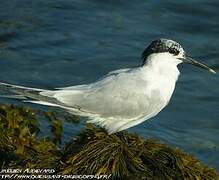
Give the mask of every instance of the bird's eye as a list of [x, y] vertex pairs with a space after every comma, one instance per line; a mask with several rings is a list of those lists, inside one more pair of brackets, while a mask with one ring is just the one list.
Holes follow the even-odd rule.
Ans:
[[177, 55], [179, 54], [179, 50], [178, 50], [175, 48], [169, 48], [169, 53], [170, 53], [176, 56]]

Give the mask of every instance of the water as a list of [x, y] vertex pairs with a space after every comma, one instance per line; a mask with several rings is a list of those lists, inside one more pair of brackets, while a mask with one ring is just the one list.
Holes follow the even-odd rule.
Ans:
[[[141, 63], [140, 54], [150, 41], [161, 37], [173, 39], [179, 41], [194, 58], [199, 59], [219, 71], [219, 40], [219, 13], [218, 9], [219, 1], [215, 0], [209, 1], [205, 0], [163, 1], [155, 0], [151, 1], [137, 0], [133, 1], [93, 0], [32, 0], [1, 0], [0, 11], [0, 81], [41, 88], [50, 88], [73, 85], [92, 82], [109, 71], [116, 69], [139, 65]], [[156, 117], [128, 130], [146, 137], [154, 137], [172, 145], [179, 147], [190, 153], [195, 155], [204, 162], [219, 169], [219, 73], [214, 75], [200, 69], [186, 65], [180, 65], [181, 74], [175, 92], [169, 105]], [[72, 126], [65, 123], [65, 140], [69, 139], [78, 132], [81, 126]], [[19, 102], [1, 98], [1, 102]], [[35, 105], [28, 105], [36, 108], [40, 107]]]

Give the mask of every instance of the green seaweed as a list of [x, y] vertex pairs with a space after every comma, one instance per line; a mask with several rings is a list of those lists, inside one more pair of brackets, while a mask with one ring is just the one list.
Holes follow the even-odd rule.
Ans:
[[[104, 174], [109, 175], [111, 179], [168, 179], [172, 180], [179, 179], [219, 179], [219, 173], [214, 169], [204, 165], [194, 157], [180, 150], [161, 143], [153, 139], [144, 139], [135, 134], [128, 133], [124, 131], [110, 135], [103, 129], [95, 127], [88, 123], [78, 136], [73, 138], [62, 147], [60, 143], [62, 138], [62, 122], [66, 121], [74, 123], [79, 123], [79, 117], [71, 116], [57, 112], [50, 111], [46, 112], [39, 111], [24, 107], [20, 107], [12, 105], [0, 105], [0, 166], [3, 168], [19, 168], [23, 169], [27, 168], [40, 169], [55, 169], [55, 174], [87, 174], [100, 175]], [[39, 122], [43, 118], [48, 121], [52, 136], [42, 137]]]
[[1, 157], [0, 162], [0, 166], [6, 168], [15, 168], [22, 167], [20, 168], [29, 167], [27, 168], [33, 167], [38, 168], [42, 167], [45, 168], [45, 167], [49, 168], [57, 164], [56, 160], [60, 158], [59, 152], [57, 147], [50, 139], [46, 138], [39, 138], [36, 136], [40, 133], [39, 124], [36, 115], [37, 111], [32, 110], [28, 108], [13, 106], [5, 105], [1, 105], [0, 108], [0, 151]]
[[187, 154], [181, 150], [172, 148], [153, 139], [141, 139], [138, 135], [125, 132], [120, 132], [115, 134], [109, 135], [102, 129], [96, 128], [91, 125], [87, 125], [86, 129], [74, 140], [66, 145], [64, 153], [65, 161], [64, 159], [65, 165], [62, 170], [62, 173], [87, 174], [112, 174], [112, 179], [214, 179], [219, 178], [217, 172], [213, 169], [203, 165], [203, 164], [192, 156]]

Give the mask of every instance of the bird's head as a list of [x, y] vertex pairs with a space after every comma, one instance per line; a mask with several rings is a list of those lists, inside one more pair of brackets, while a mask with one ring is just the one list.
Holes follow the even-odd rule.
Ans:
[[178, 65], [176, 64], [183, 63], [188, 63], [205, 69], [212, 73], [216, 73], [215, 71], [206, 65], [195, 60], [186, 54], [184, 50], [180, 44], [172, 40], [166, 39], [157, 39], [159, 40], [152, 41], [152, 43], [144, 50], [142, 54], [143, 64], [144, 65], [150, 57], [154, 57], [159, 56], [160, 58], [165, 57], [163, 61], [170, 61], [167, 63], [172, 63]]

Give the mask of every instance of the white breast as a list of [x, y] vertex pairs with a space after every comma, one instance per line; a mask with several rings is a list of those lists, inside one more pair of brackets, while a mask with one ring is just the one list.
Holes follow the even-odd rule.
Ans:
[[[144, 80], [146, 82], [144, 89], [147, 101], [147, 108], [145, 108], [143, 113], [138, 117], [134, 119], [130, 120], [123, 120], [124, 123], [119, 123], [120, 125], [119, 129], [116, 122], [116, 124], [109, 125], [113, 127], [109, 127], [110, 131], [112, 132], [116, 131], [120, 131], [136, 125], [158, 114], [168, 103], [174, 91], [176, 82], [180, 73], [179, 72], [177, 68], [177, 66], [179, 62], [177, 61], [178, 60], [174, 61], [176, 59], [170, 59], [168, 53], [166, 57], [165, 54], [162, 57], [162, 58], [158, 56], [154, 57], [153, 56], [149, 59], [147, 64], [143, 67], [142, 68], [141, 72], [141, 76]], [[169, 58], [165, 61], [166, 59], [164, 58]]]
[[180, 73], [177, 67], [177, 65], [181, 62], [169, 55], [169, 53], [159, 53], [161, 54], [152, 55], [152, 56], [148, 58], [148, 61], [143, 68], [144, 74], [144, 78], [147, 79], [149, 88], [155, 91], [158, 91], [160, 95], [160, 98], [167, 104], [169, 101], [174, 91], [176, 82]]
[[168, 103], [174, 90], [176, 81], [178, 77], [179, 72], [176, 66], [171, 64], [169, 65], [159, 61], [159, 58], [154, 57], [149, 59], [148, 63], [143, 67], [117, 71], [110, 73], [104, 78], [92, 84], [84, 85], [83, 87], [77, 88], [72, 87], [70, 88], [57, 91], [54, 95], [55, 98], [64, 104], [69, 105], [71, 113], [89, 117], [91, 123], [97, 124], [108, 130], [109, 133], [117, 132], [128, 128], [138, 124], [154, 116], [162, 110]]

